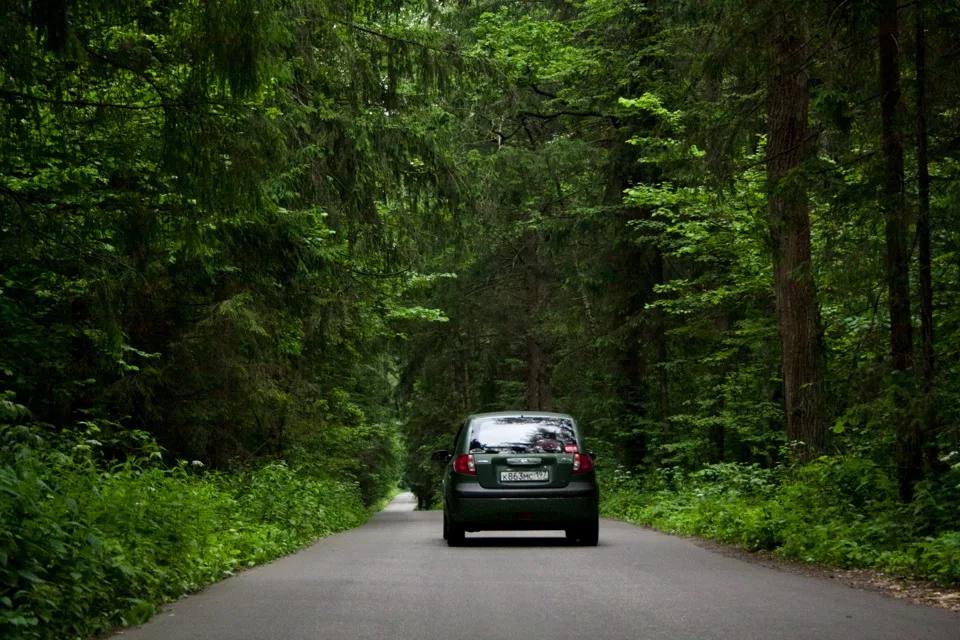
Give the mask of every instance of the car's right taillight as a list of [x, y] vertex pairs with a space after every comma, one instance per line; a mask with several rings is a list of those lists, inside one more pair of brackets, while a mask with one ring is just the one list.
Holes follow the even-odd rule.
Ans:
[[453, 470], [458, 473], [470, 475], [475, 475], [477, 474], [474, 456], [470, 454], [462, 454], [453, 459]]
[[592, 459], [587, 453], [574, 453], [572, 473], [576, 474], [585, 473], [593, 470], [594, 467]]

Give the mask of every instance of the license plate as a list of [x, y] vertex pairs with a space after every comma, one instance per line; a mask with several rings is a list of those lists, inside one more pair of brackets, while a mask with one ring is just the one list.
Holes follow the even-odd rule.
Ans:
[[536, 471], [500, 471], [500, 482], [518, 482], [547, 481], [549, 477], [547, 470], [540, 470]]

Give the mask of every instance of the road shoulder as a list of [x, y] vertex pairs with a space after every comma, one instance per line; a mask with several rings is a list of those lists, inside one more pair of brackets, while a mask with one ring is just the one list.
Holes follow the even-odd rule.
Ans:
[[[943, 587], [932, 582], [905, 578], [900, 576], [891, 575], [874, 569], [848, 569], [800, 562], [783, 558], [769, 551], [750, 551], [736, 545], [723, 543], [694, 536], [680, 536], [676, 534], [669, 534], [689, 539], [702, 548], [769, 568], [792, 573], [836, 581], [852, 588], [878, 592], [889, 597], [908, 601], [920, 605], [941, 608], [960, 613], [960, 588]], [[658, 530], [652, 527], [643, 527], [654, 530]]]

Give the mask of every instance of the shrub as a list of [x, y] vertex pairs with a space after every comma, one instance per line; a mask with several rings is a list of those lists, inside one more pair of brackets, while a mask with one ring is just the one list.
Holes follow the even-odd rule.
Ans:
[[291, 552], [314, 538], [358, 525], [367, 516], [357, 486], [308, 476], [279, 462], [236, 474], [204, 473], [185, 463], [167, 469], [155, 455], [138, 456], [107, 467], [97, 454], [99, 443], [91, 437], [65, 438], [36, 428], [0, 426], [0, 634], [4, 639], [85, 638], [120, 624], [135, 624], [148, 618], [159, 604], [230, 574], [234, 570]]
[[843, 566], [873, 567], [950, 584], [960, 583], [960, 533], [956, 529], [955, 515], [960, 504], [949, 481], [919, 486], [916, 499], [910, 506], [897, 503], [895, 482], [887, 471], [870, 461], [852, 457], [823, 457], [807, 465], [769, 470], [752, 465], [726, 464], [710, 465], [696, 472], [686, 474], [673, 470], [660, 470], [641, 481], [620, 469], [605, 476], [602, 507], [604, 514], [668, 531], [735, 543], [752, 550], [769, 549], [785, 557]]

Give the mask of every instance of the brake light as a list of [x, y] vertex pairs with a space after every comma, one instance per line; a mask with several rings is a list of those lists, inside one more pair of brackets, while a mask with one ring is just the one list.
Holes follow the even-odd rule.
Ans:
[[587, 453], [574, 453], [573, 466], [572, 473], [583, 473], [592, 471], [594, 467], [592, 459]]
[[453, 470], [458, 473], [470, 475], [475, 475], [477, 474], [474, 456], [470, 454], [464, 454], [456, 457], [453, 461]]
[[574, 453], [578, 451], [578, 446], [574, 443], [569, 443], [564, 446], [564, 452], [567, 453]]

